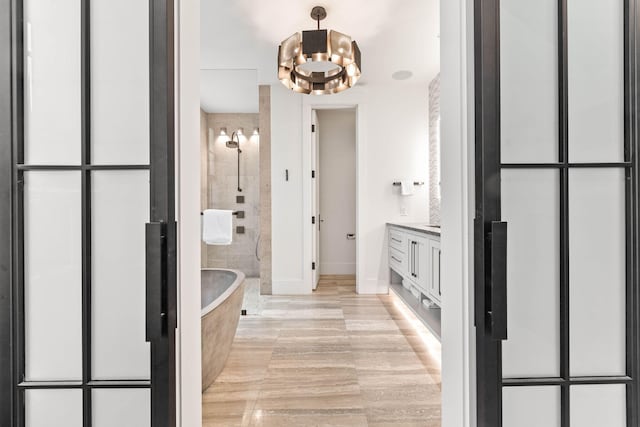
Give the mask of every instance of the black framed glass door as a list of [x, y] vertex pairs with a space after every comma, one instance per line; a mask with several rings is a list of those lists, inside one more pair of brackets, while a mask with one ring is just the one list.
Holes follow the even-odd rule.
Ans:
[[638, 425], [638, 307], [638, 76], [638, 6], [636, 0], [480, 0], [475, 2], [476, 144], [475, 305], [477, 360], [478, 426], [621, 427]]
[[1, 197], [0, 223], [9, 243], [0, 250], [0, 300], [9, 308], [0, 322], [3, 366], [0, 378], [4, 398], [0, 404], [0, 424], [23, 426], [175, 426], [176, 228], [175, 224], [173, 58], [173, 1], [165, 0], [145, 2], [120, 0], [65, 0], [58, 2], [32, 0], [0, 2], [0, 16], [3, 22], [0, 52], [2, 56], [2, 130]]

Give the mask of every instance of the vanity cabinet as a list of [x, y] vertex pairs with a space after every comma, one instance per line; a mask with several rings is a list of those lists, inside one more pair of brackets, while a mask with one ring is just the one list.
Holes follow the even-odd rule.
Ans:
[[395, 226], [390, 226], [388, 230], [389, 254], [389, 266], [403, 279], [405, 287], [411, 288], [412, 292], [417, 295], [421, 294], [439, 306], [441, 301], [440, 268], [440, 235], [422, 232], [418, 229], [408, 229]]

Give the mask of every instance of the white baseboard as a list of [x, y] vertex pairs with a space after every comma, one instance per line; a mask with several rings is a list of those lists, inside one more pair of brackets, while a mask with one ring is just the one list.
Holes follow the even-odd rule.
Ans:
[[342, 263], [320, 262], [320, 275], [356, 275], [356, 263]]
[[306, 284], [301, 280], [275, 280], [275, 278], [272, 282], [272, 295], [307, 295], [312, 293], [312, 288], [310, 284]]

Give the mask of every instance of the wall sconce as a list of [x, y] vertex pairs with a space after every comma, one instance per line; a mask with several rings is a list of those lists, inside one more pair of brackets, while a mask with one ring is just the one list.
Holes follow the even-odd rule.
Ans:
[[255, 127], [253, 131], [253, 135], [259, 135], [259, 128], [257, 127]]
[[221, 129], [220, 127], [220, 131], [219, 135], [222, 136], [226, 136], [227, 134], [227, 129], [226, 127], [222, 127]]
[[243, 135], [243, 128], [238, 128], [236, 132], [237, 135]]

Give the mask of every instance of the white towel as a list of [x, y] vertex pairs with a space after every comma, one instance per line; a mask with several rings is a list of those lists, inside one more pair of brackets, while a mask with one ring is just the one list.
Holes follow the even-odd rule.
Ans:
[[401, 194], [402, 196], [406, 196], [413, 195], [414, 191], [414, 182], [409, 180], [402, 180], [401, 183]]
[[230, 245], [232, 242], [232, 210], [224, 210], [208, 209], [203, 212], [202, 221], [202, 238], [205, 243], [209, 245]]

